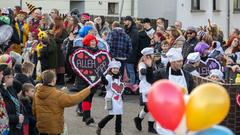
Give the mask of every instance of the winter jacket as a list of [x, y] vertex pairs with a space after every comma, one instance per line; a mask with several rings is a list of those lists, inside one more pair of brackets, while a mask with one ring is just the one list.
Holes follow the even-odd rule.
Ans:
[[133, 25], [129, 28], [125, 29], [125, 31], [131, 39], [132, 49], [132, 50], [129, 57], [128, 56], [127, 62], [130, 63], [137, 63], [138, 61], [137, 57], [138, 55], [139, 50], [138, 31], [136, 25]]
[[64, 67], [65, 63], [65, 58], [63, 52], [63, 42], [67, 37], [68, 35], [66, 31], [64, 30], [61, 35], [60, 37], [56, 37], [55, 39], [57, 47], [57, 67]]
[[19, 81], [19, 83], [20, 81], [22, 85], [25, 83], [30, 83], [34, 85], [35, 85], [35, 84], [34, 80], [30, 77], [26, 76], [26, 75], [21, 73], [17, 73], [15, 76], [15, 79]]
[[36, 91], [35, 96], [33, 100], [33, 115], [35, 116], [37, 123], [37, 128], [39, 132], [39, 133], [52, 134], [59, 134], [63, 133], [64, 129], [64, 108], [66, 107], [70, 107], [77, 104], [85, 98], [90, 94], [90, 90], [87, 88], [78, 93], [70, 95], [71, 94], [67, 94], [60, 90], [58, 90], [54, 87], [52, 86], [40, 85], [36, 87]]
[[34, 116], [33, 117], [32, 108], [32, 100], [30, 98], [26, 97], [23, 97], [21, 94], [20, 99], [20, 100], [24, 107], [26, 111], [26, 113], [25, 117], [28, 119], [29, 123], [29, 135], [38, 135], [36, 127], [36, 120]]
[[180, 35], [173, 43], [172, 47], [177, 48], [183, 48], [183, 43], [184, 45], [186, 38], [185, 40], [184, 36]]
[[[97, 29], [98, 33], [100, 36], [105, 32], [110, 32], [110, 30], [109, 25], [106, 21], [101, 29]], [[95, 24], [96, 29], [97, 28], [97, 24]]]
[[190, 40], [185, 42], [183, 46], [182, 54], [184, 59], [186, 59], [188, 55], [189, 54], [194, 52], [194, 48], [199, 41], [197, 38], [194, 38]]
[[[1, 93], [3, 97], [4, 101], [6, 105], [7, 113], [8, 113], [9, 121], [10, 130], [9, 135], [23, 135], [23, 131], [22, 127], [21, 129], [16, 128], [19, 123], [18, 113], [20, 113], [24, 115], [25, 115], [22, 104], [21, 104], [19, 100], [20, 108], [20, 112], [17, 113], [16, 105], [15, 104], [11, 98], [11, 96], [12, 96], [18, 99], [17, 95], [17, 91], [12, 87], [8, 87], [7, 89], [4, 89], [3, 86], [0, 86], [1, 88]], [[24, 121], [25, 121], [28, 119], [25, 117]]]
[[110, 32], [109, 33], [106, 40], [109, 45], [110, 49], [110, 54], [111, 54], [113, 58], [128, 58], [130, 55], [132, 51], [132, 43], [130, 37], [126, 34], [122, 28], [118, 27], [116, 28], [115, 28]]
[[145, 31], [140, 31], [138, 35], [139, 37], [138, 38], [139, 42], [138, 40], [139, 46], [138, 58], [141, 58], [142, 56], [141, 51], [145, 48], [149, 46], [150, 44], [151, 39], [150, 38], [146, 33]]

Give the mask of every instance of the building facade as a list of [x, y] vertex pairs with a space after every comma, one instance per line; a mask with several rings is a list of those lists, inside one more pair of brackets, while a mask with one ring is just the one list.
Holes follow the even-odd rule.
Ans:
[[212, 23], [215, 23], [219, 25], [225, 36], [223, 37], [227, 38], [229, 33], [234, 29], [232, 28], [240, 28], [240, 22], [239, 24], [240, 18], [240, 0], [177, 0], [177, 20], [182, 21], [183, 23], [183, 27], [186, 28], [189, 26], [194, 26], [198, 27], [199, 26], [203, 26], [208, 24], [208, 19], [210, 19]]

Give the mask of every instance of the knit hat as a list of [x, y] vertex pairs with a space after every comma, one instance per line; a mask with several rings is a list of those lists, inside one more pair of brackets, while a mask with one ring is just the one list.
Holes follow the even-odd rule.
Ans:
[[151, 20], [148, 18], [144, 18], [142, 21], [142, 23], [151, 23]]
[[88, 34], [89, 35], [85, 36], [82, 42], [84, 46], [89, 46], [91, 41], [94, 40], [96, 41], [96, 44], [98, 44], [98, 41], [94, 35]]
[[126, 16], [124, 19], [125, 22], [127, 20], [133, 22], [133, 18], [130, 16]]
[[28, 6], [29, 14], [29, 15], [37, 9], [42, 10], [42, 7], [35, 7], [35, 6], [31, 4], [26, 2], [27, 8]]
[[147, 56], [145, 55], [150, 55], [154, 54], [154, 48], [150, 47], [145, 47], [147, 48], [144, 48], [141, 52], [142, 55]]
[[0, 64], [11, 65], [12, 64], [12, 60], [11, 56], [7, 54], [2, 54], [4, 55], [0, 55]]
[[171, 48], [167, 53], [166, 55], [168, 58], [170, 62], [178, 61], [179, 60], [183, 60], [182, 51], [182, 49], [180, 48]]
[[83, 27], [79, 30], [79, 33], [80, 37], [84, 38], [87, 34], [88, 36], [88, 32], [93, 29], [93, 27], [88, 25], [87, 25]]
[[200, 55], [200, 53], [198, 52], [193, 52], [195, 53], [191, 53], [187, 56], [187, 60], [192, 63], [193, 63], [197, 62], [201, 60]]
[[210, 77], [214, 75], [217, 76], [219, 76], [217, 77], [221, 80], [223, 80], [223, 76], [224, 76], [222, 72], [218, 69], [212, 69], [214, 70], [210, 70]]
[[187, 28], [187, 31], [197, 32], [196, 28], [192, 26], [191, 26]]
[[199, 52], [201, 56], [203, 56], [205, 52], [205, 51], [209, 49], [209, 45], [207, 43], [203, 42], [200, 42], [195, 46], [194, 50], [195, 52]]
[[120, 68], [121, 66], [121, 62], [113, 60], [113, 62], [112, 60], [109, 64], [109, 68]]

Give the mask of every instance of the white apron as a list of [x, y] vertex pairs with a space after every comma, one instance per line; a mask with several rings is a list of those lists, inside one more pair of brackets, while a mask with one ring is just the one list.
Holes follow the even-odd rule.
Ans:
[[[146, 77], [146, 75], [143, 75], [139, 72], [139, 81], [140, 79], [139, 88], [139, 92], [140, 92], [142, 97], [143, 103], [146, 103], [147, 101], [147, 97], [148, 91], [151, 86], [151, 84], [147, 82]], [[139, 65], [139, 71], [141, 70], [142, 69], [146, 69], [146, 66], [142, 61]]]
[[173, 82], [179, 86], [183, 89], [186, 90], [185, 93], [186, 94], [188, 94], [188, 90], [186, 81], [182, 68], [181, 71], [181, 75], [182, 73], [181, 77], [179, 74], [178, 76], [174, 75], [171, 74], [171, 68], [169, 68], [169, 80]]
[[[122, 115], [123, 113], [123, 107], [122, 94], [124, 90], [124, 86], [122, 82], [121, 83], [120, 79], [116, 79], [112, 80], [112, 76], [108, 75], [107, 74], [106, 78], [108, 81], [108, 86], [107, 84], [106, 89], [105, 104], [105, 108], [107, 111], [107, 103], [106, 105], [107, 100], [106, 100], [107, 98], [111, 98], [112, 100], [112, 110], [108, 110], [109, 115]], [[117, 85], [116, 84], [120, 86], [121, 85], [123, 86], [123, 90], [120, 92], [115, 91], [113, 86], [113, 84]]]

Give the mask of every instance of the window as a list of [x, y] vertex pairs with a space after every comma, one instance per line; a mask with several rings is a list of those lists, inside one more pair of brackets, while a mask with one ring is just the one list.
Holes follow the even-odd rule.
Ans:
[[213, 0], [213, 9], [214, 11], [217, 10], [217, 5], [215, 4], [217, 4], [216, 1], [217, 0]]
[[191, 9], [194, 10], [200, 10], [200, 0], [192, 0], [191, 3], [192, 4]]
[[108, 14], [112, 15], [116, 15], [119, 14], [119, 3], [108, 3]]
[[234, 0], [234, 12], [237, 12], [235, 11], [240, 12], [240, 0]]
[[219, 3], [220, 5], [219, 1], [220, 0], [213, 0], [213, 12], [220, 12], [221, 10], [219, 8], [220, 6]]

